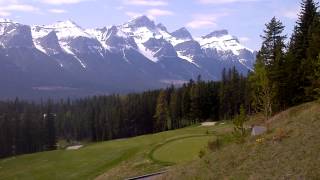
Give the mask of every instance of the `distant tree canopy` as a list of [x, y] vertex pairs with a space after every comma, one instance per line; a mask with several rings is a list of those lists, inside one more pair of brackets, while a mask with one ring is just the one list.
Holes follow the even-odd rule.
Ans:
[[241, 104], [245, 102], [246, 106], [251, 104], [245, 98], [244, 94], [248, 94], [246, 86], [246, 78], [241, 75], [234, 69], [227, 71], [223, 71], [225, 79], [221, 82], [203, 82], [200, 76], [195, 83], [193, 80], [179, 88], [171, 87], [165, 89], [125, 95], [115, 95], [94, 97], [76, 100], [75, 101], [63, 100], [56, 102], [49, 101], [38, 104], [17, 100], [13, 102], [4, 102], [0, 103], [0, 112], [2, 112], [0, 118], [0, 156], [2, 157], [25, 153], [29, 153], [46, 150], [52, 150], [56, 148], [57, 139], [64, 139], [70, 141], [79, 141], [83, 140], [100, 141], [128, 137], [180, 128], [210, 119], [214, 120], [227, 119], [231, 118], [237, 114]]

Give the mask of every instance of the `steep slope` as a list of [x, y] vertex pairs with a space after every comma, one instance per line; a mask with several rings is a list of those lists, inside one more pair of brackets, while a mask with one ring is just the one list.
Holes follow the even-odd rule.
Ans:
[[2, 47], [0, 49], [0, 60], [1, 76], [0, 81], [2, 90], [0, 96], [4, 97], [23, 96], [22, 97], [35, 95], [35, 90], [44, 87], [56, 87], [67, 86], [73, 83], [76, 84], [76, 80], [70, 78], [67, 72], [62, 69], [58, 63], [36, 48], [33, 42], [30, 26], [23, 25], [9, 20], [1, 19], [0, 22], [0, 42]]
[[[259, 179], [318, 179], [320, 176], [320, 158], [319, 154], [320, 144], [320, 136], [319, 132], [320, 124], [320, 106], [319, 102], [312, 102], [292, 108], [275, 116], [268, 122], [270, 131], [268, 133], [258, 137], [248, 137], [245, 143], [233, 143], [226, 145], [222, 148], [206, 155], [203, 159], [192, 163], [188, 165], [178, 167], [173, 169], [163, 178], [168, 179]], [[254, 119], [251, 123], [258, 123]]]

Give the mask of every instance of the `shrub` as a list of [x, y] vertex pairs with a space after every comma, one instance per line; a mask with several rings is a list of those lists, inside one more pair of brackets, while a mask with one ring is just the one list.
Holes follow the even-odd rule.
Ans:
[[203, 158], [205, 156], [206, 152], [204, 150], [200, 150], [198, 156], [200, 157], [198, 158]]
[[245, 137], [246, 135], [246, 130], [244, 126], [244, 124], [247, 120], [248, 118], [247, 116], [244, 108], [243, 105], [241, 105], [240, 110], [240, 114], [235, 117], [233, 121], [234, 127], [233, 135], [238, 138]]

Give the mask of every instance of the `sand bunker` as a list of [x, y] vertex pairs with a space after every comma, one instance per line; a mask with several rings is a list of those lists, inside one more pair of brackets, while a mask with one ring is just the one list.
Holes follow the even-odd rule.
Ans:
[[67, 150], [77, 150], [81, 148], [82, 147], [84, 146], [82, 145], [77, 145], [75, 146], [71, 146], [67, 147], [66, 151]]
[[204, 122], [200, 125], [203, 126], [215, 126], [217, 122]]

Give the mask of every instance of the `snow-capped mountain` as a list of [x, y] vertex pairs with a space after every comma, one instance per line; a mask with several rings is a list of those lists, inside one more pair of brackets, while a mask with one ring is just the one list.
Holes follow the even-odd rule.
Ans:
[[48, 25], [27, 26], [7, 19], [0, 19], [0, 83], [5, 85], [10, 82], [16, 85], [6, 87], [5, 93], [0, 93], [3, 96], [21, 95], [17, 92], [23, 88], [26, 96], [30, 94], [45, 96], [49, 94], [78, 95], [83, 95], [103, 93], [136, 91], [167, 86], [168, 84], [184, 82], [199, 75], [206, 80], [219, 80], [222, 68], [230, 68], [234, 66], [244, 74], [251, 70], [255, 59], [255, 53], [241, 44], [236, 37], [229, 34], [227, 30], [215, 31], [205, 36], [198, 38], [193, 37], [186, 28], [181, 28], [170, 33], [163, 24], [157, 24], [145, 16], [141, 16], [120, 25], [91, 29], [84, 29], [72, 21], [63, 21]]

